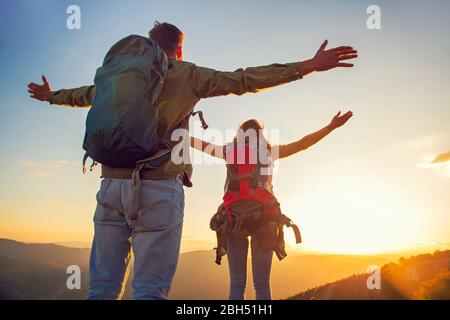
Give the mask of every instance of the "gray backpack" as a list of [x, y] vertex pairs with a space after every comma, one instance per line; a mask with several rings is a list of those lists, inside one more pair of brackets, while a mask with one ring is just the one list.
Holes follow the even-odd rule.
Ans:
[[149, 38], [135, 35], [131, 35], [117, 42], [108, 52], [101, 67], [97, 69], [94, 82], [96, 87], [96, 95], [86, 121], [86, 129], [83, 146], [86, 153], [83, 163], [89, 157], [100, 163], [115, 167], [133, 167], [145, 162], [153, 167], [157, 167], [169, 159], [171, 150], [169, 144], [170, 136], [159, 136], [157, 131], [158, 123], [157, 101], [168, 69], [168, 59], [162, 48]]

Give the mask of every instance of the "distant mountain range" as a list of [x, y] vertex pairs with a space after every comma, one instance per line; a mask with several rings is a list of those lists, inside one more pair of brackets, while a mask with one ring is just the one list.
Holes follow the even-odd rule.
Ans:
[[411, 257], [407, 259], [401, 258], [398, 263], [389, 263], [382, 267], [380, 271], [380, 283], [381, 285], [379, 289], [369, 289], [367, 285], [367, 279], [373, 274], [361, 274], [352, 276], [335, 282], [320, 286], [314, 288], [288, 298], [292, 300], [331, 299], [369, 299], [398, 300], [411, 299], [450, 300], [450, 250], [445, 251], [438, 251], [433, 254], [425, 254]]
[[[0, 299], [83, 299], [86, 295], [88, 283], [88, 271], [89, 249], [83, 248], [73, 248], [52, 244], [28, 244], [0, 238]], [[272, 270], [272, 290], [274, 299], [283, 299], [294, 295], [299, 292], [341, 279], [356, 274], [364, 274], [369, 265], [377, 265], [381, 266], [394, 260], [393, 258], [377, 256], [339, 255], [300, 255], [292, 254], [279, 263], [275, 257]], [[226, 299], [228, 290], [228, 271], [226, 258], [219, 267], [214, 262], [214, 251], [196, 251], [181, 253], [177, 271], [169, 298], [174, 299]], [[66, 280], [68, 276], [65, 269], [70, 265], [79, 265], [82, 273], [81, 290], [68, 290], [66, 286]], [[248, 291], [247, 298], [254, 299], [251, 275], [248, 284]], [[127, 286], [125, 298], [131, 298], [130, 281]]]
[[[0, 299], [83, 299], [86, 293], [85, 290], [68, 290], [66, 286], [66, 280], [69, 275], [65, 272], [68, 265], [78, 265], [81, 269], [83, 274], [87, 274], [89, 254], [90, 249], [69, 248], [58, 245], [50, 244], [26, 244], [10, 240], [0, 239]], [[82, 288], [87, 288], [87, 277], [82, 277]]]

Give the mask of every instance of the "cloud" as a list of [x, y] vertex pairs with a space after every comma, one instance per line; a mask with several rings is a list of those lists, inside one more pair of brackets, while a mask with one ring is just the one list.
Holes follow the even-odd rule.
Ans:
[[30, 169], [38, 167], [37, 166], [37, 164], [31, 160], [25, 160], [24, 162], [24, 166]]
[[450, 152], [448, 149], [443, 152], [435, 152], [437, 150], [448, 147], [448, 142], [450, 138], [449, 134], [441, 135], [433, 134], [435, 135], [429, 135], [402, 141], [394, 146], [406, 154], [411, 155], [416, 158], [421, 155], [423, 156], [427, 154], [420, 163], [415, 166], [421, 169], [431, 169], [447, 177], [450, 177]]
[[48, 179], [52, 179], [54, 175], [50, 172], [55, 171], [55, 169], [63, 169], [71, 167], [76, 166], [76, 163], [66, 160], [56, 160], [51, 162], [46, 165], [42, 165], [32, 160], [26, 160], [24, 161], [23, 162], [23, 166], [38, 176], [42, 178]]
[[432, 169], [448, 177], [450, 177], [450, 151], [448, 151], [436, 155], [434, 156], [429, 156], [425, 158], [423, 162], [419, 163], [417, 166], [420, 168]]
[[432, 163], [444, 163], [450, 161], [450, 151], [449, 151], [437, 155], [431, 162]]
[[76, 165], [75, 163], [67, 160], [57, 160], [55, 161], [54, 162], [54, 166], [57, 168], [63, 168], [70, 167]]
[[37, 163], [31, 160], [25, 160], [23, 164], [24, 164], [25, 167], [37, 175], [42, 178], [48, 179], [52, 179], [53, 178], [51, 174], [46, 170], [42, 169]]
[[434, 135], [430, 135], [426, 136], [410, 140], [404, 141], [400, 143], [400, 147], [404, 147], [407, 149], [414, 151], [423, 151], [423, 150], [435, 147], [439, 144], [444, 140], [442, 136]]

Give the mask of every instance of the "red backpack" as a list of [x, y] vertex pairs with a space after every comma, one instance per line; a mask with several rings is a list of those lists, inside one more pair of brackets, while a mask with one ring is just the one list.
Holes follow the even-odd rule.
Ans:
[[216, 263], [220, 265], [222, 256], [226, 254], [228, 234], [238, 232], [242, 227], [251, 235], [256, 237], [261, 247], [274, 251], [280, 261], [287, 255], [285, 248], [283, 226], [291, 227], [295, 235], [296, 243], [301, 243], [300, 229], [287, 217], [281, 213], [280, 206], [272, 191], [272, 176], [267, 172], [263, 172], [264, 169], [271, 169], [271, 163], [262, 164], [257, 159], [256, 149], [247, 145], [239, 146], [233, 144], [233, 148], [225, 148], [224, 152], [227, 163], [227, 181], [225, 185], [225, 194], [223, 198], [223, 202], [211, 219], [210, 226], [212, 230], [216, 231], [217, 240], [216, 255]]
[[227, 178], [223, 202], [211, 219], [210, 226], [212, 230], [216, 231], [217, 240], [216, 255], [216, 263], [220, 265], [222, 256], [226, 254], [228, 234], [237, 232], [243, 227], [247, 232], [256, 237], [260, 245], [266, 249], [273, 250], [280, 261], [286, 256], [283, 227], [287, 226], [293, 229], [297, 243], [301, 243], [301, 235], [298, 227], [288, 217], [281, 213], [280, 206], [272, 191], [271, 176], [268, 172], [263, 172], [264, 169], [271, 169], [271, 163], [261, 164], [257, 159], [257, 150], [247, 145], [237, 147], [234, 143], [232, 148], [225, 148], [224, 153], [227, 164]]
[[231, 222], [232, 218], [230, 207], [235, 203], [246, 200], [255, 201], [259, 202], [264, 208], [267, 213], [274, 216], [279, 213], [279, 204], [275, 197], [271, 191], [271, 176], [262, 174], [262, 170], [270, 166], [258, 164], [256, 150], [247, 145], [244, 146], [235, 146], [230, 150], [225, 150], [225, 158], [227, 162], [227, 183], [226, 192], [223, 198], [228, 217]]

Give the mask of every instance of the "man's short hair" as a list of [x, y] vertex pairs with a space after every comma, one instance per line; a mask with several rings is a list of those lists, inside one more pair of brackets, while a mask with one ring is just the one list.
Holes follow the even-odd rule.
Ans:
[[159, 45], [163, 48], [166, 54], [173, 54], [177, 52], [177, 49], [184, 39], [184, 35], [182, 31], [174, 25], [165, 22], [161, 23], [156, 20], [154, 26], [149, 32], [149, 37]]

